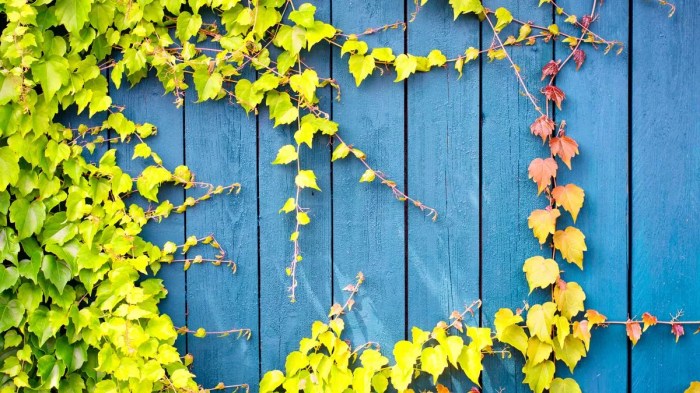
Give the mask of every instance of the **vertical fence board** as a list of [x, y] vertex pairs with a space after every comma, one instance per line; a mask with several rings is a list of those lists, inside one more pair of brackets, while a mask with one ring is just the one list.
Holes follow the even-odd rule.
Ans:
[[[111, 84], [110, 92], [114, 105], [124, 105], [124, 116], [137, 123], [151, 123], [157, 127], [157, 134], [145, 140], [156, 154], [162, 158], [164, 166], [171, 170], [184, 163], [183, 150], [183, 110], [175, 107], [173, 95], [165, 95], [163, 87], [152, 74], [132, 88], [124, 78], [119, 90]], [[163, 265], [158, 275], [164, 282], [168, 295], [159, 305], [160, 310], [169, 315], [176, 327], [186, 325], [185, 273], [181, 264], [172, 265]], [[151, 222], [144, 229], [142, 234], [145, 239], [159, 246], [170, 240], [181, 245], [185, 233], [184, 216], [180, 214], [173, 214], [159, 223]], [[133, 146], [139, 141], [135, 139], [128, 144], [118, 142], [112, 143], [111, 147], [117, 149], [117, 164], [135, 178], [147, 165], [153, 165], [152, 161], [139, 158], [132, 160]], [[182, 187], [165, 185], [158, 196], [160, 202], [168, 200], [175, 205], [181, 204], [185, 198]], [[143, 198], [130, 198], [131, 203], [137, 203], [146, 208], [150, 207], [155, 208], [159, 204], [146, 202]], [[177, 349], [184, 354], [186, 347], [186, 337], [178, 337]]]
[[[409, 205], [408, 225], [408, 327], [417, 326], [423, 329], [431, 329], [438, 321], [447, 319], [453, 310], [461, 310], [479, 297], [479, 68], [471, 66], [460, 80], [452, 62], [444, 68], [414, 75], [408, 80], [408, 188], [413, 197], [438, 210], [440, 216], [436, 222], [419, 210]], [[453, 22], [452, 10], [447, 1], [437, 1], [422, 8], [408, 28], [408, 53], [424, 56], [437, 47], [450, 59], [464, 54], [465, 45], [479, 47], [479, 27], [477, 19], [463, 17]], [[448, 377], [441, 381], [453, 391], [466, 391], [473, 385], [460, 376], [450, 384]], [[413, 0], [407, 0], [406, 5], [410, 12], [415, 6]], [[479, 325], [477, 319], [466, 320], [470, 325]]]
[[[581, 45], [588, 58], [579, 72], [574, 72], [575, 64], [571, 59], [555, 82], [567, 95], [562, 112], [557, 112], [556, 121], [565, 120], [569, 125], [567, 134], [579, 142], [581, 154], [572, 160], [572, 171], [560, 163], [557, 178], [558, 185], [575, 184], [584, 189], [586, 196], [584, 205], [574, 225], [569, 213], [562, 211], [558, 228], [573, 225], [585, 234], [588, 250], [584, 255], [584, 271], [558, 257], [565, 281], [579, 282], [587, 294], [586, 309], [594, 309], [616, 320], [625, 319], [627, 314], [628, 208], [627, 176], [628, 110], [628, 50], [617, 56], [614, 51], [605, 56], [602, 47], [596, 52], [588, 45]], [[590, 352], [579, 364], [573, 374], [584, 392], [621, 392], [627, 389], [627, 342], [624, 329], [617, 326], [607, 329], [594, 329]], [[606, 39], [628, 43], [628, 4], [624, 2], [607, 2], [596, 11], [601, 17], [591, 26], [595, 32]], [[581, 16], [590, 13], [592, 3], [568, 1], [562, 4], [569, 13]], [[567, 44], [557, 44], [555, 56], [563, 61], [571, 52]], [[565, 22], [563, 15], [556, 19], [564, 32], [578, 31]]]
[[[679, 310], [684, 310], [687, 319], [697, 320], [700, 315], [700, 293], [697, 286], [700, 275], [700, 218], [697, 213], [700, 209], [700, 155], [698, 107], [700, 100], [700, 75], [696, 65], [700, 63], [700, 51], [695, 43], [699, 40], [697, 16], [700, 12], [700, 4], [696, 2], [677, 2], [678, 10], [670, 20], [665, 17], [666, 9], [653, 2], [633, 1], [632, 139], [632, 315], [639, 318], [646, 310], [666, 321]], [[696, 357], [700, 350], [700, 337], [692, 334], [696, 327], [686, 326], [686, 335], [676, 344], [668, 326], [657, 326], [644, 333], [640, 341], [632, 351], [632, 391], [683, 391], [691, 380], [699, 377]]]
[[[357, 183], [365, 168], [351, 157], [333, 164], [334, 291], [334, 301], [343, 302], [348, 294], [341, 289], [354, 281], [357, 273], [361, 271], [368, 277], [357, 298], [356, 307], [346, 316], [347, 338], [357, 345], [371, 340], [391, 349], [391, 344], [404, 337], [405, 320], [405, 244], [404, 205], [394, 200], [392, 193], [384, 185]], [[342, 87], [342, 100], [334, 105], [333, 117], [340, 125], [340, 133], [347, 143], [352, 144], [367, 153], [369, 162], [400, 186], [404, 188], [404, 83], [394, 83], [395, 73], [386, 71], [381, 77], [377, 69], [358, 89], [348, 70], [348, 55], [338, 61], [341, 52], [334, 48], [333, 75]], [[370, 26], [378, 26], [404, 20], [404, 1], [393, 0], [378, 2], [344, 0], [333, 2], [333, 23], [347, 33], [360, 33]], [[365, 37], [370, 47], [392, 47], [394, 54], [403, 53], [404, 35], [400, 28]]]
[[[549, 156], [549, 149], [529, 133], [529, 125], [538, 116], [530, 101], [522, 94], [522, 90], [507, 60], [490, 63], [484, 55], [481, 59], [482, 71], [482, 230], [482, 297], [484, 304], [482, 313], [484, 325], [492, 327], [493, 315], [502, 307], [514, 308], [523, 307], [523, 301], [528, 300], [528, 289], [522, 267], [526, 258], [543, 253], [527, 224], [527, 218], [532, 210], [545, 207], [547, 203], [544, 197], [538, 199], [536, 186], [528, 177], [527, 167], [533, 158]], [[484, 363], [483, 384], [485, 391], [497, 391], [502, 388], [509, 392], [529, 392], [528, 386], [522, 384], [522, 355], [516, 352], [512, 358], [486, 357]], [[521, 71], [530, 92], [539, 98], [540, 70], [552, 57], [552, 48], [548, 45], [538, 45], [534, 47], [518, 47], [508, 50], [514, 62], [521, 67]], [[552, 22], [551, 7], [533, 8], [532, 3], [509, 0], [499, 4], [510, 10], [515, 18], [529, 20], [536, 24], [547, 26]], [[482, 50], [490, 47], [493, 34], [488, 23], [482, 23]], [[517, 35], [517, 26], [511, 25], [500, 35], [504, 38], [511, 34]]]
[[[202, 339], [189, 338], [188, 349], [195, 359], [193, 371], [198, 377], [198, 383], [211, 388], [219, 382], [228, 384], [257, 383], [259, 375], [258, 314], [257, 172], [256, 119], [254, 114], [248, 114], [239, 106], [225, 100], [196, 103], [196, 93], [192, 90], [186, 95], [185, 112], [185, 130], [186, 162], [199, 181], [221, 185], [240, 183], [242, 187], [238, 195], [221, 194], [187, 211], [187, 235], [201, 238], [212, 233], [227, 253], [226, 259], [231, 259], [237, 263], [237, 271], [234, 275], [225, 265], [202, 264], [191, 267], [187, 275], [187, 294], [188, 324], [191, 329], [203, 328], [213, 331], [223, 331], [235, 328], [250, 328], [253, 332], [252, 340], [238, 339], [236, 335], [226, 337], [208, 336]], [[203, 244], [187, 252], [190, 259], [199, 254], [206, 258], [213, 258], [217, 251]], [[205, 190], [193, 188], [187, 191], [187, 196], [202, 196]], [[233, 90], [233, 84], [225, 84], [225, 88]], [[243, 75], [249, 79], [251, 74]]]
[[[297, 349], [301, 338], [309, 335], [312, 323], [316, 320], [325, 321], [331, 304], [331, 199], [330, 150], [327, 137], [317, 136], [310, 151], [305, 144], [301, 149], [301, 161], [304, 169], [314, 169], [321, 192], [309, 189], [303, 190], [300, 200], [302, 206], [310, 209], [311, 223], [302, 228], [300, 238], [303, 260], [297, 267], [297, 303], [290, 303], [288, 288], [292, 282], [285, 272], [293, 254], [293, 245], [289, 238], [294, 229], [295, 219], [294, 212], [287, 215], [278, 212], [287, 199], [295, 195], [294, 178], [297, 170], [294, 164], [279, 166], [271, 165], [279, 148], [287, 144], [296, 145], [293, 135], [298, 125], [274, 127], [265, 108], [259, 117], [260, 130], [259, 141], [260, 199], [261, 307], [261, 357], [263, 373], [271, 369], [283, 369], [287, 353]], [[320, 43], [313, 47], [313, 55], [302, 51], [302, 60], [324, 78], [330, 77], [329, 44]], [[330, 0], [314, 2], [316, 9], [315, 19], [328, 23], [330, 19]], [[329, 113], [332, 91], [329, 87], [317, 90], [320, 108]]]

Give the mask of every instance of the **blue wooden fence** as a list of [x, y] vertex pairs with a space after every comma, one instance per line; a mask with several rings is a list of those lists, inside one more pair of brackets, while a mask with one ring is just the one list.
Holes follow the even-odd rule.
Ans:
[[[498, 307], [520, 307], [529, 296], [522, 269], [523, 259], [541, 252], [525, 222], [530, 211], [542, 205], [527, 174], [528, 162], [546, 151], [527, 129], [535, 114], [505, 62], [468, 64], [461, 80], [452, 68], [415, 76], [405, 83], [393, 83], [392, 75], [373, 76], [357, 90], [338, 51], [327, 48], [305, 58], [321, 74], [333, 76], [343, 87], [340, 103], [327, 89], [320, 94], [321, 103], [341, 126], [343, 137], [367, 152], [370, 161], [416, 197], [440, 210], [440, 219], [436, 223], [400, 203], [383, 187], [357, 183], [364, 168], [352, 159], [331, 163], [329, 145], [320, 139], [301, 159], [317, 173], [322, 191], [304, 196], [314, 221], [304, 232], [297, 304], [288, 303], [284, 268], [292, 251], [288, 237], [293, 222], [276, 212], [292, 192], [294, 174], [290, 168], [270, 166], [278, 147], [293, 141], [290, 128], [273, 129], [265, 111], [254, 117], [225, 102], [196, 103], [188, 95], [184, 109], [176, 109], [157, 81], [150, 79], [133, 88], [111, 91], [115, 103], [125, 105], [127, 117], [156, 124], [160, 133], [150, 142], [169, 168], [185, 163], [204, 181], [224, 184], [241, 182], [241, 195], [217, 198], [147, 229], [147, 238], [157, 243], [213, 232], [239, 266], [235, 276], [219, 267], [200, 265], [184, 273], [179, 266], [167, 266], [161, 274], [170, 293], [162, 308], [177, 324], [216, 330], [250, 326], [254, 337], [248, 341], [225, 338], [180, 338], [179, 349], [194, 354], [194, 371], [201, 384], [256, 382], [266, 370], [283, 367], [285, 358], [316, 319], [325, 319], [331, 303], [345, 299], [342, 289], [360, 270], [368, 277], [346, 322], [346, 337], [356, 343], [376, 341], [385, 346], [407, 336], [412, 325], [428, 328], [475, 299], [483, 298], [484, 308], [469, 323], [489, 326]], [[588, 295], [586, 305], [620, 321], [647, 311], [664, 317], [682, 308], [688, 317], [700, 320], [700, 86], [697, 22], [700, 2], [678, 0], [676, 15], [670, 20], [655, 0], [606, 1], [595, 30], [603, 36], [629, 43], [620, 56], [591, 51], [581, 72], [566, 72], [556, 81], [569, 94], [562, 115], [582, 149], [571, 173], [565, 169], [559, 176], [586, 189], [586, 203], [577, 224], [587, 236], [586, 270], [567, 269], [566, 278], [581, 283]], [[632, 349], [621, 326], [595, 330], [590, 353], [573, 374], [585, 392], [680, 392], [693, 379], [700, 379], [700, 338], [687, 333], [678, 345], [666, 328], [653, 329]], [[490, 31], [475, 20], [454, 21], [446, 0], [432, 0], [407, 30], [394, 30], [368, 37], [370, 44], [420, 54], [434, 48], [458, 55], [468, 46], [490, 46]], [[318, 0], [317, 16], [349, 32], [410, 19], [414, 0]], [[488, 358], [483, 378], [484, 391], [525, 392], [517, 356], [511, 359]], [[541, 65], [569, 54], [564, 45], [513, 48], [512, 55], [532, 87], [537, 87]], [[534, 8], [535, 1], [503, 0], [488, 6], [506, 5], [517, 17], [546, 26], [555, 20], [550, 7]], [[163, 195], [175, 204], [191, 194], [175, 187]], [[571, 1], [565, 6], [578, 15], [589, 11], [589, 2]], [[128, 151], [120, 151], [120, 163], [135, 172], [139, 169]], [[468, 390], [466, 381], [453, 381], [454, 389]]]

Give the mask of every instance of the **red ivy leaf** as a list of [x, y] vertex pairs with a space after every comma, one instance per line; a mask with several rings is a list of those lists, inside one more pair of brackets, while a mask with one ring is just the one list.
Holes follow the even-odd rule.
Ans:
[[576, 70], [578, 71], [583, 64], [586, 58], [586, 55], [584, 51], [580, 49], [576, 49], [573, 53], [573, 59], [576, 65]]
[[569, 169], [571, 169], [571, 158], [578, 154], [579, 154], [578, 145], [574, 139], [567, 136], [562, 136], [558, 137], [555, 137], [550, 140], [550, 149], [553, 156], [559, 156], [562, 161], [566, 164]]
[[633, 322], [633, 321], [629, 319], [626, 323], [626, 329], [627, 335], [632, 343], [633, 343], [633, 347], [637, 343], [641, 336], [642, 332], [640, 324], [637, 322]]
[[538, 195], [548, 186], [550, 185], [552, 177], [556, 177], [558, 166], [555, 160], [550, 157], [545, 159], [539, 158], [533, 159], [528, 168], [529, 177], [538, 185]]
[[559, 110], [561, 110], [561, 104], [565, 97], [565, 93], [561, 89], [557, 87], [552, 85], [547, 85], [542, 91], [548, 101], [550, 100], [554, 102]]
[[676, 338], [676, 344], [681, 336], [685, 334], [683, 325], [675, 323], [674, 322], [671, 326], [671, 332]]
[[543, 80], [548, 76], [555, 76], [559, 71], [559, 65], [560, 61], [558, 61], [550, 60], [542, 69], [542, 76], [541, 80]]
[[588, 29], [592, 21], [592, 17], [589, 15], [584, 15], [582, 18], [581, 25], [585, 28], [583, 29]]
[[472, 387], [469, 392], [470, 393], [481, 393], [481, 391], [477, 388], [476, 387]]
[[541, 137], [544, 143], [546, 140], [552, 133], [554, 129], [554, 122], [544, 114], [538, 118], [531, 124], [530, 129], [532, 134]]

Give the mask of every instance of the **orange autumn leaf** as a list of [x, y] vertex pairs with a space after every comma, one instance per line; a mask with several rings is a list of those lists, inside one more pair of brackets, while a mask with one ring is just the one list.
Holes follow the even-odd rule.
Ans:
[[530, 125], [531, 134], [542, 137], [543, 144], [549, 136], [550, 137], [554, 129], [554, 122], [550, 118], [545, 115], [543, 115], [538, 118]]
[[642, 332], [640, 324], [629, 319], [626, 323], [626, 329], [627, 335], [632, 343], [633, 343], [633, 347], [637, 343], [641, 336]]
[[553, 137], [550, 141], [550, 149], [553, 156], [558, 156], [566, 164], [569, 169], [571, 169], [571, 158], [578, 154], [579, 154], [578, 145], [574, 139], [564, 135], [557, 137]]
[[441, 384], [437, 384], [436, 388], [437, 392], [438, 393], [450, 393], [450, 390], [445, 386]]
[[574, 184], [568, 184], [565, 186], [557, 186], [552, 191], [552, 196], [554, 197], [557, 206], [563, 206], [565, 210], [569, 212], [572, 216], [574, 223], [576, 222], [578, 213], [583, 205], [585, 196], [584, 190]]
[[596, 325], [602, 325], [607, 319], [606, 315], [601, 314], [597, 311], [592, 309], [590, 309], [586, 311], [585, 316], [588, 321], [591, 325], [591, 327], [595, 326]]
[[542, 91], [548, 101], [553, 101], [556, 105], [559, 110], [561, 110], [561, 104], [565, 97], [565, 93], [559, 88], [555, 86], [550, 85], [543, 88]]
[[572, 335], [577, 338], [583, 341], [587, 350], [589, 349], [591, 336], [589, 325], [589, 321], [585, 320], [577, 321], [573, 322], [572, 327]]
[[538, 240], [540, 244], [544, 244], [548, 236], [555, 233], [556, 227], [556, 220], [560, 215], [559, 209], [537, 209], [532, 212], [528, 218], [528, 227], [533, 230], [533, 234]]
[[644, 323], [643, 330], [643, 331], [647, 331], [648, 327], [653, 326], [657, 324], [657, 317], [654, 316], [647, 312], [643, 313], [642, 318], [642, 319]]
[[533, 180], [538, 186], [538, 196], [551, 182], [551, 178], [556, 177], [558, 166], [555, 160], [551, 157], [546, 159], [538, 158], [534, 159], [529, 165], [528, 170], [529, 178]]

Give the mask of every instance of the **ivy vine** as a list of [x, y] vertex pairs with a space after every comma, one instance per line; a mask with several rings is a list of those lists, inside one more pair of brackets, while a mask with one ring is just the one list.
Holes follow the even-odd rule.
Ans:
[[[319, 189], [314, 171], [303, 164], [299, 152], [312, 146], [313, 138], [327, 137], [334, 145], [332, 160], [354, 157], [365, 167], [359, 182], [380, 182], [400, 201], [408, 202], [436, 220], [439, 212], [403, 192], [389, 176], [373, 166], [363, 151], [341, 137], [341, 128], [318, 104], [316, 90], [329, 85], [341, 95], [338, 84], [304, 64], [303, 56], [323, 41], [339, 47], [358, 86], [372, 74], [390, 70], [398, 83], [416, 73], [450, 65], [460, 73], [467, 64], [485, 55], [492, 61], [508, 61], [526, 95], [540, 115], [529, 129], [545, 143], [549, 141], [550, 154], [532, 161], [528, 173], [546, 199], [546, 206], [531, 213], [528, 222], [540, 244], [552, 247], [551, 259], [536, 255], [525, 261], [523, 270], [531, 290], [551, 291], [552, 301], [518, 310], [501, 309], [495, 316], [495, 329], [463, 326], [463, 317], [481, 305], [478, 300], [429, 332], [414, 328], [412, 341], [401, 341], [394, 346], [394, 366], [371, 342], [353, 349], [340, 338], [344, 325], [341, 315], [349, 309], [364, 277], [346, 288], [351, 294], [346, 304], [332, 306], [329, 323], [314, 323], [311, 335], [287, 358], [286, 374], [275, 370], [264, 375], [259, 390], [385, 391], [390, 385], [403, 392], [422, 371], [433, 376], [434, 382], [449, 367], [460, 369], [478, 386], [484, 354], [509, 354], [512, 347], [525, 356], [525, 381], [533, 391], [574, 392], [579, 388], [573, 379], [555, 378], [556, 360], [573, 369], [589, 348], [592, 327], [623, 322], [633, 343], [649, 325], [668, 324], [678, 339], [684, 332], [680, 316], [664, 322], [644, 313], [642, 320], [608, 321], [600, 312], [584, 309], [585, 292], [577, 283], [563, 281], [556, 255], [582, 268], [586, 237], [576, 227], [556, 228], [561, 207], [575, 220], [586, 196], [576, 184], [557, 185], [558, 160], [571, 169], [571, 159], [578, 154], [578, 145], [566, 132], [564, 121], [554, 122], [552, 114], [567, 97], [555, 84], [557, 74], [572, 60], [578, 70], [585, 62], [584, 46], [623, 50], [620, 43], [604, 39], [589, 29], [597, 17], [595, 0], [590, 15], [570, 15], [552, 0], [540, 0], [540, 6], [550, 3], [576, 33], [561, 32], [559, 25], [539, 26], [516, 18], [505, 8], [489, 9], [478, 0], [450, 0], [455, 19], [466, 14], [486, 22], [493, 32], [492, 46], [483, 50], [470, 47], [450, 58], [437, 49], [422, 55], [394, 54], [390, 48], [370, 48], [361, 37], [388, 29], [408, 27], [398, 22], [351, 35], [315, 18], [315, 6], [286, 0], [117, 0], [1, 0], [0, 11], [6, 22], [0, 40], [0, 237], [0, 342], [3, 346], [0, 391], [120, 392], [199, 391], [189, 367], [193, 357], [179, 354], [174, 346], [177, 334], [252, 336], [251, 330], [243, 327], [219, 332], [176, 325], [156, 307], [167, 294], [161, 280], [153, 277], [164, 263], [227, 265], [235, 274], [236, 266], [213, 236], [191, 236], [182, 244], [153, 245], [140, 237], [145, 224], [182, 212], [214, 196], [239, 192], [241, 184], [217, 185], [199, 182], [185, 165], [167, 169], [145, 140], [157, 131], [152, 124], [129, 121], [109, 97], [109, 81], [119, 89], [125, 80], [134, 85], [153, 73], [180, 106], [191, 84], [199, 101], [226, 99], [255, 114], [265, 105], [275, 126], [294, 124], [294, 144], [281, 146], [273, 165], [289, 165], [295, 172], [295, 192], [281, 205], [280, 212], [297, 216], [289, 237], [294, 249], [286, 269], [290, 277], [289, 296], [294, 302], [302, 229], [312, 221], [303, 200], [308, 189]], [[571, 51], [563, 61], [550, 62], [542, 69], [544, 108], [531, 93], [506, 48], [556, 41], [569, 43]], [[92, 158], [98, 146], [114, 146], [135, 141], [133, 157], [150, 163], [135, 179], [116, 164], [116, 148]], [[157, 197], [164, 184], [203, 189], [203, 195], [176, 206]], [[87, 112], [92, 123], [73, 128], [61, 124], [59, 115], [65, 111]], [[212, 260], [190, 255], [195, 246], [213, 247], [218, 253]], [[502, 30], [510, 24], [519, 24], [519, 36], [501, 37]], [[211, 389], [248, 389], [248, 384], [228, 385], [220, 384]], [[155, 207], [144, 207], [129, 199], [138, 194]], [[417, 3], [415, 17], [427, 0]]]

